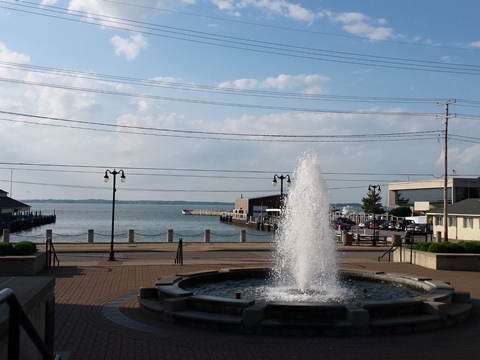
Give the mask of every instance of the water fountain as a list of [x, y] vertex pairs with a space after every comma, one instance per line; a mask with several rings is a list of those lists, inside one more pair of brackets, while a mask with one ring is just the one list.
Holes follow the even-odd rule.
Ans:
[[[308, 298], [308, 294], [322, 294], [323, 299], [318, 299], [321, 301], [339, 299], [345, 292], [340, 285], [338, 279], [336, 247], [333, 230], [330, 224], [330, 206], [324, 181], [316, 155], [307, 152], [300, 160], [296, 169], [293, 174], [294, 181], [289, 195], [285, 200], [284, 209], [276, 236], [276, 245], [274, 257], [272, 297], [287, 300], [291, 298], [289, 289], [298, 289], [297, 296], [290, 300], [297, 301]], [[286, 289], [284, 296], [280, 295], [282, 289]]]
[[[325, 187], [316, 154], [306, 153], [301, 158], [293, 176], [293, 187], [285, 200], [284, 209], [275, 238], [274, 265], [272, 269], [228, 269], [159, 279], [154, 288], [141, 288], [139, 300], [141, 309], [166, 321], [217, 330], [257, 334], [300, 335], [361, 335], [412, 332], [444, 327], [460, 322], [469, 317], [472, 308], [469, 293], [455, 291], [450, 285], [429, 279], [375, 272], [338, 270], [333, 230], [330, 225], [330, 209]], [[372, 298], [359, 296], [359, 293], [370, 293], [369, 284], [377, 288], [380, 283], [394, 285], [386, 288], [389, 296]], [[245, 296], [245, 282], [261, 289], [261, 295]], [[234, 296], [200, 290], [205, 288], [210, 289], [232, 288]], [[398, 296], [390, 296], [391, 290], [399, 287], [403, 289]], [[353, 282], [361, 283], [355, 290], [345, 284]]]

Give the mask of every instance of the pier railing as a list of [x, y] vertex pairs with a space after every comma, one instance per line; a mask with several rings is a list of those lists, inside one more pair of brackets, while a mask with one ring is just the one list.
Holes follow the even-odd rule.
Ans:
[[[168, 229], [164, 232], [152, 234], [146, 234], [130, 229], [126, 232], [114, 234], [116, 242], [140, 243], [145, 242], [175, 242], [180, 238], [189, 242], [270, 242], [274, 240], [274, 233], [255, 231], [248, 231], [248, 229], [240, 229], [239, 231], [221, 232], [213, 232], [208, 229], [201, 231], [187, 231], [177, 232], [172, 229]], [[4, 231], [4, 239], [8, 237], [8, 241], [15, 242], [26, 240], [38, 243], [46, 240], [46, 251], [51, 254], [52, 266], [55, 260], [53, 243], [80, 243], [84, 242], [91, 243], [97, 242], [100, 243], [109, 242], [111, 238], [111, 233], [106, 234], [95, 232], [94, 229], [88, 229], [86, 233], [70, 234], [65, 234], [53, 232], [52, 229], [47, 229], [44, 235], [10, 234], [6, 228]]]

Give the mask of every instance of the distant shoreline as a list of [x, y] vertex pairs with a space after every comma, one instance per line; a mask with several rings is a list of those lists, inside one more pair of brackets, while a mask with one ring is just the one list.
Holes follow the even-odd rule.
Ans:
[[[224, 202], [210, 202], [188, 201], [182, 201], [148, 200], [116, 200], [116, 204], [137, 204], [160, 205], [204, 205], [209, 206], [216, 205], [224, 206], [226, 205], [234, 207], [234, 203]], [[96, 204], [111, 204], [113, 200], [95, 199], [85, 199], [81, 200], [65, 199], [28, 199], [24, 200], [19, 200], [27, 204], [32, 203], [73, 203]]]
[[[116, 204], [138, 204], [161, 205], [174, 205], [219, 206], [228, 206], [234, 208], [235, 204], [231, 202], [217, 202], [195, 201], [184, 201], [176, 200], [178, 201], [155, 200], [116, 200]], [[19, 200], [27, 204], [30, 203], [74, 203], [97, 204], [111, 204], [113, 200], [97, 199], [84, 199], [80, 200], [68, 199], [28, 199], [24, 200]], [[330, 205], [340, 211], [343, 207], [350, 206], [361, 208], [361, 204], [357, 203], [335, 203]]]

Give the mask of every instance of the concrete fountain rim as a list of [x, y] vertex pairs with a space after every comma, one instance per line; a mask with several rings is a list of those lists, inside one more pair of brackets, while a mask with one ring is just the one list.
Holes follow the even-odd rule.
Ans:
[[457, 291], [449, 284], [429, 278], [362, 270], [338, 270], [343, 274], [382, 281], [398, 282], [427, 291], [417, 297], [343, 304], [337, 303], [298, 303], [274, 301], [269, 302], [250, 300], [225, 298], [206, 295], [197, 295], [183, 289], [182, 284], [222, 278], [239, 278], [256, 273], [265, 274], [271, 268], [228, 268], [218, 270], [183, 273], [174, 276], [159, 278], [154, 288], [144, 288], [140, 289], [139, 302], [141, 310], [168, 322], [219, 331], [249, 334], [299, 336], [331, 335], [336, 336], [380, 335], [412, 333], [442, 328], [463, 322], [469, 318], [474, 311], [469, 292]]
[[[356, 270], [350, 269], [339, 269], [338, 271], [341, 277], [360, 279], [372, 281], [384, 282], [401, 284], [406, 286], [424, 291], [424, 293], [416, 297], [402, 298], [387, 300], [379, 300], [363, 301], [359, 303], [377, 303], [407, 300], [411, 299], [420, 298], [424, 300], [436, 299], [439, 295], [445, 296], [445, 291], [452, 292], [455, 290], [449, 284], [439, 281], [435, 281], [428, 277], [419, 277], [408, 275], [393, 273], [387, 273], [383, 271]], [[237, 279], [255, 275], [259, 277], [266, 277], [271, 270], [271, 267], [244, 267], [240, 268], [225, 268], [217, 270], [184, 273], [180, 273], [172, 285], [178, 288], [179, 293], [191, 294], [183, 287], [187, 287], [191, 284], [207, 282], [211, 280], [230, 279], [236, 278]], [[283, 301], [265, 301], [268, 303], [283, 303], [295, 305], [295, 302]], [[304, 304], [320, 305], [324, 302], [305, 302]], [[207, 295], [212, 298], [226, 299], [220, 296]]]

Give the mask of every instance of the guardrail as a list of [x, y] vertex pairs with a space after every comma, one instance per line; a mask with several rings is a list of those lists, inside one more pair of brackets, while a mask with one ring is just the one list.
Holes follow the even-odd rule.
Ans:
[[179, 264], [183, 266], [183, 241], [181, 237], [178, 244], [177, 251], [175, 260], [175, 264]]
[[55, 266], [55, 262], [56, 262], [56, 266], [59, 266], [60, 262], [57, 256], [51, 237], [48, 237], [46, 241], [46, 267], [48, 267]]
[[20, 360], [20, 326], [24, 329], [26, 333], [42, 356], [44, 360], [49, 359], [58, 360], [62, 359], [59, 354], [53, 355], [47, 347], [24, 311], [20, 303], [11, 288], [6, 288], [0, 291], [0, 304], [6, 302], [9, 307], [8, 336], [8, 360]]

